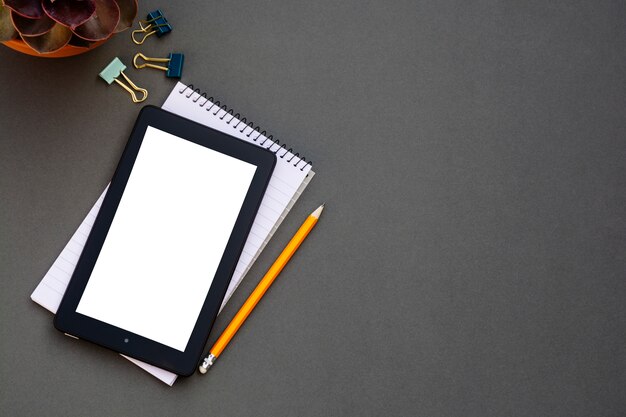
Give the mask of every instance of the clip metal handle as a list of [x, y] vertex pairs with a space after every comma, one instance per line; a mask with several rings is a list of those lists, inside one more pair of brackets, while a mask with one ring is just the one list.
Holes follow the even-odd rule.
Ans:
[[[184, 60], [184, 55], [181, 53], [170, 53], [167, 58], [156, 58], [148, 57], [141, 53], [137, 53], [133, 59], [133, 64], [135, 68], [140, 69], [148, 67], [165, 71], [168, 78], [179, 78], [182, 76], [182, 72]], [[152, 64], [150, 62], [168, 63], [167, 66]], [[140, 57], [145, 62], [139, 63]]]
[[[146, 100], [148, 96], [148, 90], [139, 87], [129, 79], [124, 72], [126, 67], [119, 58], [115, 57], [98, 75], [110, 85], [114, 82], [127, 91], [131, 96], [133, 102], [136, 103], [142, 102]], [[119, 79], [120, 74], [124, 78], [128, 85]], [[142, 93], [142, 97], [138, 99], [136, 92]]]
[[131, 32], [131, 37], [134, 43], [138, 45], [139, 45], [143, 44], [146, 38], [151, 35], [155, 33], [155, 31], [150, 32], [145, 35], [141, 40], [137, 40], [135, 37], [135, 34], [138, 33], [145, 33], [145, 29], [144, 31], [143, 28], [139, 30], [135, 30]]
[[[134, 43], [138, 45], [143, 44], [148, 37], [154, 34], [156, 34], [158, 38], [170, 32], [173, 29], [159, 8], [156, 11], [150, 12], [145, 20], [140, 20], [139, 23], [140, 29], [131, 32], [131, 37]], [[140, 39], [136, 39], [135, 34], [144, 33], [146, 34]]]
[[[158, 69], [166, 71], [168, 70], [168, 68], [160, 65], [151, 64], [148, 62], [168, 62], [171, 60], [168, 58], [154, 58], [148, 57], [141, 53], [137, 53], [133, 59], [133, 65], [138, 69], [144, 68], [146, 67]], [[140, 58], [146, 61], [142, 64], [138, 64], [138, 59]]]
[[[152, 28], [157, 28], [163, 26], [167, 26], [165, 25], [158, 25], [156, 26], [149, 26], [145, 28], [143, 26], [142, 29], [132, 31], [131, 33], [131, 37], [134, 43], [138, 45], [139, 45], [143, 44], [148, 37], [156, 33], [158, 33], [158, 29], [153, 30], [149, 32], [146, 31]], [[135, 39], [135, 34], [139, 34], [137, 33], [147, 33], [139, 40]]]
[[[124, 84], [123, 82], [116, 78], [114, 81], [128, 92], [131, 96], [132, 102], [137, 103], [142, 102], [146, 100], [148, 96], [148, 91], [145, 89], [139, 87], [130, 80], [122, 70], [121, 74], [128, 83], [130, 87]], [[134, 91], [142, 92], [142, 98], [138, 98]]]

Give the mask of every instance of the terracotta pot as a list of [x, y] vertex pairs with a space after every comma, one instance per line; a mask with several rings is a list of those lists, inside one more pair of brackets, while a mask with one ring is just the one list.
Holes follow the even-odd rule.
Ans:
[[49, 53], [41, 54], [31, 48], [21, 40], [11, 40], [3, 42], [3, 44], [12, 49], [22, 53], [34, 56], [49, 58], [59, 58], [77, 55], [87, 52], [106, 42], [105, 40], [95, 42], [89, 47], [80, 47], [69, 45], [67, 45], [56, 51]]

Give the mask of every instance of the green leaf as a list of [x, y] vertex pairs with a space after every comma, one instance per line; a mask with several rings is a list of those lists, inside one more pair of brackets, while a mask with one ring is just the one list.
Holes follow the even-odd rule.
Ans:
[[111, 35], [117, 26], [120, 19], [120, 10], [115, 1], [107, 0], [95, 0], [96, 8], [95, 13], [84, 23], [73, 29], [74, 34], [88, 41], [96, 41], [106, 39]]
[[57, 23], [45, 15], [38, 19], [32, 19], [21, 16], [14, 11], [11, 11], [11, 18], [15, 28], [20, 34], [28, 36], [34, 36], [43, 34], [51, 30], [51, 29]]
[[57, 23], [50, 31], [42, 35], [30, 37], [28, 36], [22, 36], [23, 41], [36, 51], [42, 54], [49, 53], [59, 50], [67, 44], [72, 37], [72, 33], [70, 29]]
[[96, 8], [94, 0], [43, 0], [42, 3], [43, 9], [49, 17], [65, 26], [67, 26], [71, 29], [73, 29], [87, 21], [94, 13]]
[[19, 37], [19, 36], [13, 25], [13, 23], [10, 17], [11, 11], [9, 8], [0, 4], [0, 42], [11, 40]]
[[120, 19], [118, 24], [114, 31], [117, 33], [123, 31], [129, 28], [133, 25], [134, 20], [137, 16], [138, 8], [137, 0], [115, 0], [120, 10]]

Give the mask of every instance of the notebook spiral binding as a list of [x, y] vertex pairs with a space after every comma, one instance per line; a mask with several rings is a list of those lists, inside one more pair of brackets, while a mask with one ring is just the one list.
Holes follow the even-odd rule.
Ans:
[[[178, 92], [182, 95], [189, 91], [185, 98], [189, 98], [196, 93], [199, 95], [192, 101], [197, 104], [202, 98], [205, 100], [199, 103], [199, 107], [203, 107], [208, 103], [212, 104], [205, 109], [209, 112], [213, 111], [213, 116], [217, 116], [218, 113], [223, 110], [224, 114], [220, 116], [220, 120], [224, 120], [228, 115], [231, 118], [225, 122], [230, 125], [233, 120], [237, 120], [237, 123], [233, 125], [235, 129], [242, 125], [240, 133], [244, 133], [247, 128], [251, 129], [247, 136], [248, 138], [255, 132], [259, 133], [252, 139], [255, 143], [262, 135], [266, 137], [258, 144], [273, 152], [282, 159], [291, 152], [292, 156], [286, 160], [289, 164], [294, 161], [293, 165], [296, 167], [303, 163], [299, 170], [303, 171], [308, 166], [312, 166], [312, 161], [308, 160], [297, 152], [294, 153], [292, 148], [288, 148], [285, 143], [281, 144], [279, 140], [273, 138], [273, 134], [268, 136], [266, 131], [252, 122], [248, 122], [246, 118], [241, 116], [240, 113], [235, 113], [234, 110], [216, 100], [212, 97], [207, 97], [207, 94], [203, 92], [198, 88], [194, 88], [193, 84], [190, 84]], [[270, 149], [274, 146], [279, 146], [276, 150]], [[281, 150], [285, 150], [282, 155], [278, 155]], [[265, 145], [269, 140], [269, 146]]]

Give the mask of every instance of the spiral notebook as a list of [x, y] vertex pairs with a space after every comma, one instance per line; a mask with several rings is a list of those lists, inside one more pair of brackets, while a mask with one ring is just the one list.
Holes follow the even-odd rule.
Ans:
[[[314, 175], [311, 163], [297, 152], [276, 140], [257, 125], [193, 86], [178, 82], [161, 108], [228, 134], [232, 136], [271, 150], [276, 154], [277, 162], [275, 169], [232, 278], [221, 308], [226, 304], [250, 268]], [[52, 312], [56, 312], [94, 222], [107, 190], [106, 188], [100, 197], [32, 294], [31, 299]], [[170, 386], [175, 382], [177, 375], [129, 357], [123, 356]]]

